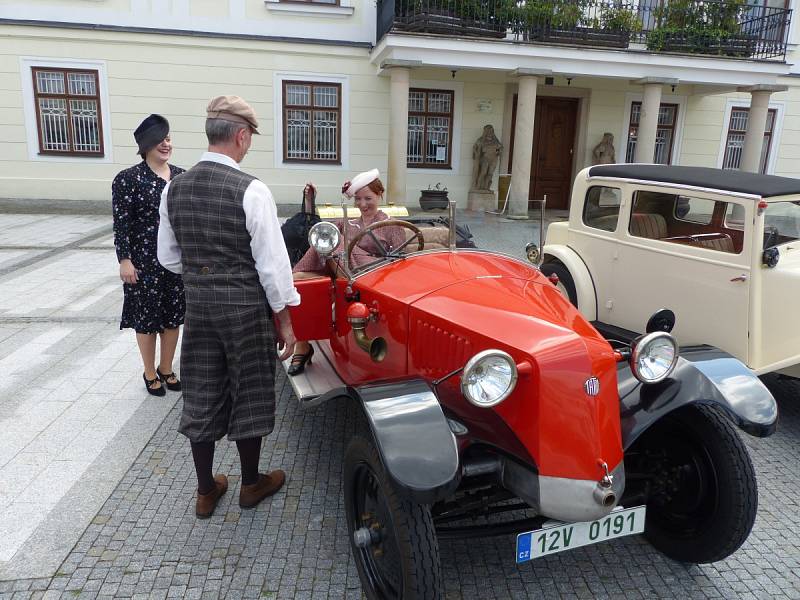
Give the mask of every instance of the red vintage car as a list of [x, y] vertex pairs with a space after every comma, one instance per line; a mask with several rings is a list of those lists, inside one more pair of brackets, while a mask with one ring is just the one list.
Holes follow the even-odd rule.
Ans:
[[[759, 437], [773, 433], [778, 413], [773, 397], [753, 373], [732, 356], [709, 346], [676, 348], [668, 309], [654, 316], [645, 335], [628, 345], [604, 338], [534, 265], [498, 253], [455, 246], [455, 209], [451, 206], [448, 248], [425, 249], [426, 232], [405, 221], [381, 222], [340, 244], [339, 231], [332, 223], [318, 223], [309, 235], [311, 245], [328, 258], [334, 274], [296, 282], [303, 302], [291, 315], [299, 338], [314, 340], [315, 357], [302, 374], [289, 378], [301, 403], [309, 407], [344, 395], [361, 408], [363, 432], [351, 439], [345, 455], [344, 494], [352, 548], [365, 593], [370, 598], [442, 598], [438, 537], [518, 533], [516, 548], [509, 548], [508, 559], [520, 562], [625, 535], [643, 533], [656, 548], [676, 560], [699, 563], [717, 561], [736, 551], [749, 535], [757, 510], [756, 478], [748, 453], [733, 426]], [[352, 269], [347, 255], [376, 226], [406, 227], [410, 234], [404, 248], [383, 248], [372, 264]]]

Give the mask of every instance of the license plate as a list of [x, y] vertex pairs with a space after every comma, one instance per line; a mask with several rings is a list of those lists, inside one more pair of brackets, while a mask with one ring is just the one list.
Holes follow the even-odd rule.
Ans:
[[557, 524], [517, 535], [516, 554], [516, 562], [521, 563], [544, 556], [625, 536], [644, 532], [646, 506], [640, 506], [628, 509], [618, 508], [605, 517], [594, 521], [563, 524]]

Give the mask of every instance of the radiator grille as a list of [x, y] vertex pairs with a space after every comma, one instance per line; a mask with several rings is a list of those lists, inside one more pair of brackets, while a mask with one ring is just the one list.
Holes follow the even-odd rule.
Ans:
[[438, 376], [463, 366], [468, 358], [473, 355], [471, 343], [465, 338], [418, 318], [414, 323], [412, 356], [418, 369], [425, 375]]

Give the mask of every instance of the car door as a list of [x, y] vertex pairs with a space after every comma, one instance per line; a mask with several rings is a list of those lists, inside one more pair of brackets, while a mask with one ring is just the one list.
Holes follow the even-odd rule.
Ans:
[[[668, 189], [638, 188], [633, 192], [628, 210], [623, 211], [618, 255], [614, 259], [613, 292], [606, 301], [605, 310], [609, 322], [633, 331], [643, 332], [649, 317], [659, 309], [668, 308], [676, 313], [676, 325], [673, 332], [681, 345], [710, 344], [732, 353], [743, 361], [747, 360], [751, 266], [749, 252], [751, 231], [725, 223], [725, 215], [732, 212], [744, 215], [743, 223], [752, 223], [754, 203], [730, 197], [719, 197], [699, 192], [686, 195]], [[737, 208], [733, 212], [728, 208], [731, 203]]]
[[[754, 355], [750, 366], [760, 373], [778, 368], [793, 367], [787, 374], [800, 376], [800, 319], [795, 318], [794, 299], [800, 297], [800, 198], [792, 197], [782, 201], [770, 201], [762, 216], [764, 232], [763, 239], [757, 241], [759, 254], [768, 247], [777, 253], [777, 262], [760, 268], [755, 285], [760, 285], [760, 293], [757, 298], [758, 304], [753, 308], [757, 324], [751, 341]], [[756, 218], [756, 232], [760, 221]]]
[[611, 183], [593, 182], [585, 191], [575, 190], [583, 196], [583, 206], [581, 211], [572, 211], [570, 219], [570, 227], [569, 244], [577, 253], [586, 265], [591, 276], [597, 300], [597, 320], [606, 321], [603, 309], [606, 300], [612, 293], [614, 258], [617, 252], [618, 243], [620, 214], [626, 202], [622, 188]]

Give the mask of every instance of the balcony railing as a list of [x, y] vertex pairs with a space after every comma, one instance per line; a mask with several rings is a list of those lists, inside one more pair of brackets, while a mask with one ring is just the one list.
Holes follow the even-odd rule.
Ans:
[[629, 47], [659, 52], [724, 56], [740, 58], [785, 60], [791, 10], [787, 9], [749, 5], [743, 0], [400, 0], [378, 0], [378, 40], [390, 32], [410, 32], [462, 37], [505, 39], [528, 42], [622, 48]]

